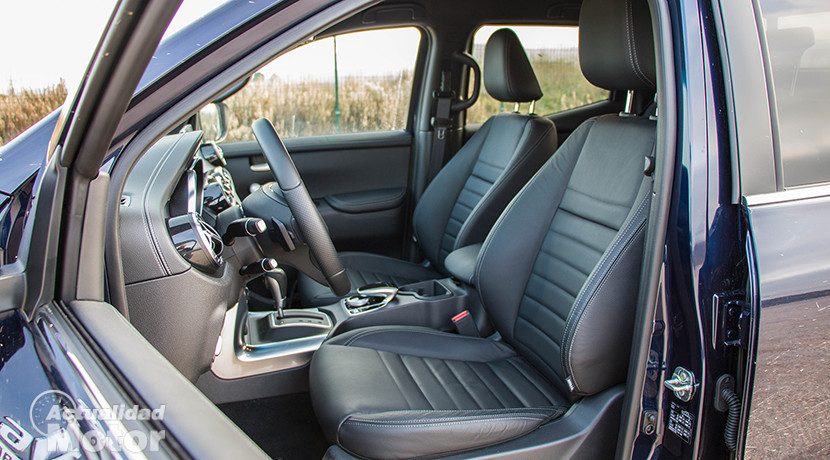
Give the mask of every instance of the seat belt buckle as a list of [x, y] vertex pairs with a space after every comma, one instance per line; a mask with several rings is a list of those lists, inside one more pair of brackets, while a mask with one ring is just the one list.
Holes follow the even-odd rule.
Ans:
[[457, 332], [461, 335], [475, 337], [480, 337], [480, 334], [470, 313], [468, 310], [465, 310], [452, 317], [451, 321], [452, 321], [456, 328]]

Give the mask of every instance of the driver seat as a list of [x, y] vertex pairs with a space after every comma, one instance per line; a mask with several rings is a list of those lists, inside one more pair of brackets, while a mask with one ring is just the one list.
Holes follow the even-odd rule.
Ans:
[[[441, 278], [446, 256], [455, 249], [483, 241], [496, 219], [519, 190], [557, 148], [557, 133], [554, 125], [549, 119], [531, 114], [503, 113], [490, 118], [442, 169], [428, 186], [414, 211], [413, 224], [418, 243], [430, 263], [429, 267], [398, 259], [374, 254], [351, 252], [341, 253], [340, 258], [350, 280], [353, 291], [368, 284], [382, 282], [399, 286], [420, 281]], [[496, 99], [505, 102], [528, 102], [540, 99], [543, 94], [523, 47], [514, 32], [508, 29], [500, 29], [493, 33], [485, 47], [483, 78], [488, 93]], [[340, 300], [329, 288], [304, 275], [300, 275], [299, 290], [304, 306], [329, 305]]]
[[[541, 458], [604, 458], [613, 457], [630, 351], [652, 181], [642, 165], [654, 154], [656, 130], [653, 119], [622, 115], [603, 115], [584, 122], [511, 202], [483, 243], [475, 274], [481, 300], [499, 334], [489, 338], [470, 337], [420, 327], [382, 326], [358, 329], [330, 338], [314, 355], [310, 369], [310, 390], [315, 412], [326, 436], [349, 454], [369, 458], [411, 458], [463, 453], [478, 456], [514, 453]], [[584, 0], [580, 12], [579, 52], [582, 71], [593, 84], [611, 90], [655, 91], [654, 56], [650, 16], [646, 0]]]

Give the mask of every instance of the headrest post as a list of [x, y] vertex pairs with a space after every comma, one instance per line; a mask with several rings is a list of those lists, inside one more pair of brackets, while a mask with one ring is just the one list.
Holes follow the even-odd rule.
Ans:
[[633, 113], [634, 95], [634, 91], [629, 89], [626, 93], [625, 105], [623, 111], [619, 113], [619, 116], [624, 117], [632, 117], [637, 115]]
[[531, 101], [529, 107], [528, 114], [532, 115], [536, 113], [535, 112], [536, 100], [532, 100], [534, 101]]
[[656, 121], [658, 118], [658, 105], [657, 93], [655, 93], [654, 99], [655, 107], [654, 114], [649, 116], [649, 120]]
[[515, 102], [513, 112], [515, 113], [519, 113], [520, 109], [520, 104], [519, 102]]

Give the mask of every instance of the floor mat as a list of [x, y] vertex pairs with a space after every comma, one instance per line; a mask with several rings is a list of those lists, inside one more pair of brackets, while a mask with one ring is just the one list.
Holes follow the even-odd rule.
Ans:
[[313, 413], [308, 392], [290, 395], [223, 404], [217, 406], [270, 456], [275, 459], [293, 460], [298, 459], [321, 459], [329, 445], [324, 437]]

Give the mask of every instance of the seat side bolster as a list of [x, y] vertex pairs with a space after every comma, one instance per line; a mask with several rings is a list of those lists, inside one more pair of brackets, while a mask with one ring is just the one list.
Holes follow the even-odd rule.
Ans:
[[430, 262], [440, 270], [443, 266], [443, 260], [440, 260], [440, 247], [442, 238], [453, 208], [463, 187], [473, 168], [489, 135], [492, 122], [492, 118], [486, 121], [481, 127], [437, 174], [428, 185], [419, 200], [413, 213], [413, 230], [419, 245]]
[[[519, 141], [509, 162], [496, 181], [473, 209], [457, 235], [454, 248], [456, 249], [484, 241], [499, 216], [518, 192], [554, 153], [558, 145], [558, 137], [554, 123], [547, 118], [527, 115], [528, 120]], [[492, 119], [494, 123], [501, 122], [504, 116]]]
[[398, 411], [370, 414], [355, 414], [343, 420], [338, 430], [338, 442], [346, 449], [357, 455], [385, 458], [408, 458], [451, 453], [485, 447], [512, 439], [530, 432], [546, 422], [562, 415], [566, 409], [562, 407], [541, 407], [543, 408], [480, 410], [431, 411]]
[[[567, 319], [563, 337], [562, 363], [569, 380], [568, 385], [574, 395], [579, 396], [594, 394], [625, 380], [631, 336], [636, 304], [644, 239], [644, 231], [650, 208], [651, 180], [645, 178], [638, 193], [637, 199], [629, 217], [581, 290]], [[584, 324], [591, 324], [590, 328], [580, 327]]]

